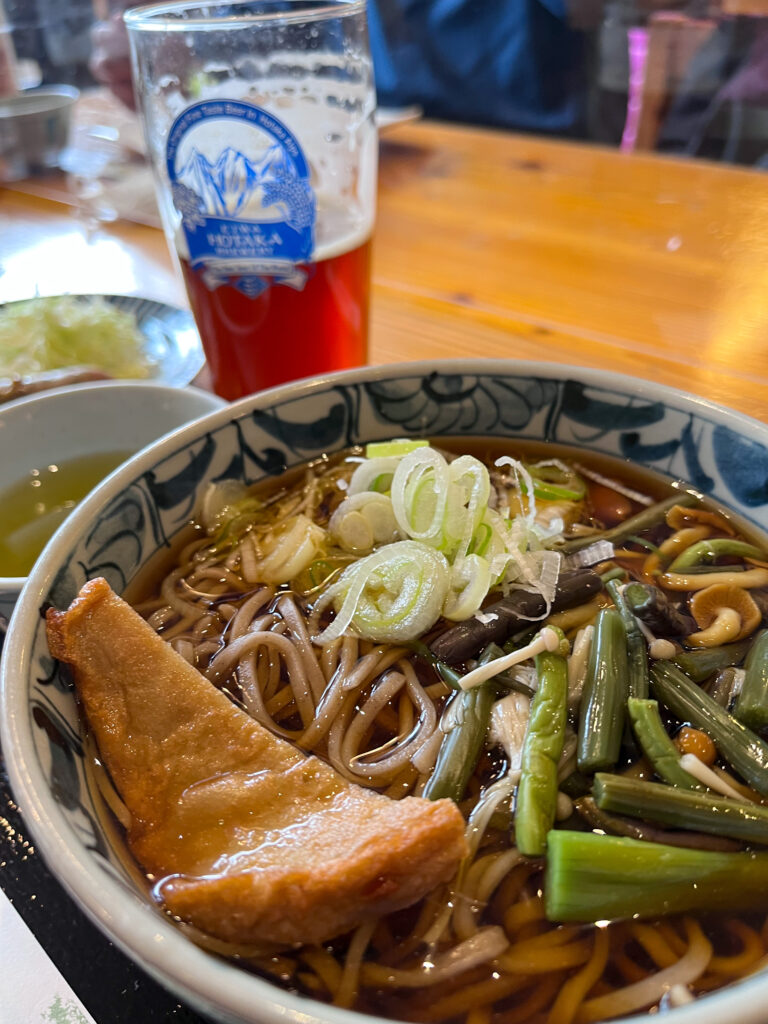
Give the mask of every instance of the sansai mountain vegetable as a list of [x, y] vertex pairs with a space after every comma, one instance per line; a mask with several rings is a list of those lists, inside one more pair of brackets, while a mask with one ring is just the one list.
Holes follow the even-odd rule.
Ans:
[[601, 809], [674, 827], [712, 833], [751, 843], [768, 844], [768, 809], [754, 803], [677, 788], [672, 786], [599, 772], [595, 777], [594, 796], [596, 804]]
[[768, 630], [762, 630], [754, 641], [745, 664], [745, 674], [741, 691], [734, 706], [733, 713], [734, 717], [752, 729], [765, 729], [768, 725]]
[[515, 836], [518, 849], [528, 856], [541, 856], [545, 851], [547, 834], [554, 823], [558, 789], [557, 780], [558, 763], [563, 749], [566, 725], [568, 684], [566, 655], [569, 645], [561, 633], [560, 650], [546, 651], [535, 656], [538, 686], [531, 705], [529, 725], [523, 747], [521, 776], [517, 796], [515, 818]]
[[665, 637], [686, 635], [696, 630], [696, 625], [692, 617], [675, 606], [663, 591], [653, 585], [632, 581], [623, 590], [623, 599], [630, 613], [640, 619], [655, 635]]
[[693, 790], [699, 790], [703, 788], [693, 777], [680, 766], [680, 753], [670, 738], [661, 719], [656, 700], [629, 698], [628, 703], [628, 710], [635, 735], [643, 752], [658, 776], [670, 785]]
[[673, 659], [674, 663], [695, 683], [701, 683], [714, 673], [722, 668], [740, 665], [746, 656], [751, 646], [751, 640], [745, 640], [720, 646], [680, 652]]
[[[491, 680], [478, 687], [457, 693], [448, 709], [449, 729], [443, 738], [435, 767], [423, 792], [424, 798], [436, 800], [447, 797], [459, 803], [463, 796], [484, 745], [490, 722], [491, 712], [496, 696], [495, 684]], [[479, 664], [484, 664], [500, 656], [503, 652], [493, 644], [483, 654]]]
[[731, 715], [685, 675], [682, 671], [670, 662], [656, 662], [651, 669], [652, 690], [657, 699], [674, 713], [682, 721], [691, 723], [708, 734], [714, 741], [720, 753], [747, 782], [764, 795], [768, 795], [768, 744]]
[[645, 638], [634, 615], [627, 605], [622, 587], [615, 581], [608, 581], [606, 586], [622, 619], [627, 639], [627, 684], [629, 696], [646, 699], [649, 691], [649, 676], [647, 646]]
[[755, 546], [746, 542], [729, 537], [725, 538], [710, 538], [697, 542], [689, 547], [673, 561], [669, 567], [670, 572], [681, 572], [703, 563], [711, 563], [724, 556], [760, 559], [765, 558], [765, 553]]
[[616, 610], [607, 609], [599, 612], [592, 643], [582, 698], [578, 737], [578, 765], [580, 771], [587, 773], [611, 767], [617, 762], [621, 745], [628, 692], [628, 677], [626, 635], [620, 615]]
[[768, 853], [722, 853], [667, 846], [626, 838], [553, 829], [548, 836], [545, 899], [547, 918], [552, 921], [603, 921], [616, 918], [651, 917], [696, 910], [768, 910]]
[[[482, 617], [474, 617], [455, 626], [439, 636], [430, 647], [437, 657], [446, 662], [455, 664], [475, 655], [488, 644], [494, 642], [503, 642], [511, 633], [543, 615], [546, 610], [545, 600], [540, 594], [519, 588], [511, 588], [507, 596], [485, 607]], [[588, 569], [560, 572], [550, 611], [557, 612], [587, 601], [602, 589], [602, 583], [598, 575]]]
[[619, 544], [636, 535], [662, 522], [667, 512], [675, 505], [692, 505], [698, 500], [695, 495], [685, 492], [673, 496], [646, 508], [612, 528], [598, 535], [590, 534], [580, 537], [567, 540], [559, 546], [559, 550], [569, 554], [578, 551], [592, 543], [599, 538], [615, 544]]

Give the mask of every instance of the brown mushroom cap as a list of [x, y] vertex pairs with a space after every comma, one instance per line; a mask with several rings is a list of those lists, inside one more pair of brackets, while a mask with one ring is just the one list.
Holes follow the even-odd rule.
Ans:
[[709, 647], [737, 641], [743, 639], [754, 631], [760, 623], [762, 617], [761, 612], [748, 591], [731, 583], [719, 583], [698, 591], [691, 597], [689, 605], [691, 613], [702, 630], [687, 637], [688, 645], [698, 647]]

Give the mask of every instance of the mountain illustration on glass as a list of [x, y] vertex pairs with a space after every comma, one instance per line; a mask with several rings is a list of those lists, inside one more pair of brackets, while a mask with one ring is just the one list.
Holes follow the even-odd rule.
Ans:
[[236, 217], [244, 212], [255, 193], [261, 188], [262, 208], [282, 202], [287, 212], [286, 220], [297, 230], [312, 224], [313, 204], [311, 191], [307, 183], [298, 176], [295, 167], [279, 143], [273, 143], [259, 160], [253, 161], [233, 147], [227, 147], [213, 164], [203, 153], [194, 148], [183, 166], [177, 173], [174, 194], [178, 191], [183, 203], [177, 205], [185, 218], [192, 220], [194, 213], [216, 217]]

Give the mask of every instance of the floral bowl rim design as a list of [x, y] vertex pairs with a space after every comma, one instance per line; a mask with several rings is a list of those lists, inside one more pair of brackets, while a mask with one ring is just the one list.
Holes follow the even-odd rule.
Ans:
[[[589, 368], [509, 360], [465, 359], [383, 365], [302, 380], [252, 396], [182, 427], [140, 452], [116, 471], [77, 508], [52, 538], [29, 576], [11, 620], [0, 670], [0, 734], [13, 789], [37, 846], [54, 875], [108, 938], [164, 985], [219, 1021], [270, 1024], [384, 1024], [383, 1020], [290, 993], [196, 947], [113, 869], [107, 870], [96, 847], [88, 848], [76, 813], [46, 775], [32, 717], [31, 699], [34, 688], [47, 683], [41, 650], [42, 610], [53, 593], [71, 592], [73, 567], [88, 576], [81, 554], [124, 495], [139, 481], [150, 481], [150, 504], [168, 494], [169, 479], [182, 488], [183, 508], [206, 475], [190, 483], [179, 471], [156, 487], [163, 464], [197, 465], [204, 450], [219, 455], [214, 436], [223, 437], [222, 450], [250, 424], [271, 442], [261, 453], [246, 445], [244, 450], [269, 468], [264, 452], [291, 452], [289, 465], [307, 459], [332, 429], [347, 443], [359, 430], [359, 441], [430, 432], [430, 424], [447, 425], [440, 412], [454, 407], [454, 434], [471, 435], [473, 423], [492, 421], [498, 436], [523, 437], [542, 433], [561, 444], [566, 435], [597, 451], [641, 453], [638, 461], [671, 471], [683, 461], [719, 498], [723, 489], [741, 498], [741, 514], [768, 529], [768, 425], [703, 398], [645, 380]], [[674, 1010], [676, 1024], [719, 1024], [725, 1010], [735, 1024], [761, 1024], [761, 1006], [768, 995], [768, 972]], [[732, 469], [734, 445], [758, 464], [747, 480]], [[289, 419], [289, 413], [325, 402], [325, 414], [313, 421]], [[54, 698], [75, 715], [72, 695], [57, 693]], [[162, 537], [162, 507], [154, 508]], [[71, 743], [74, 750], [79, 742], [74, 724]], [[518, 414], [519, 427], [503, 418]], [[154, 519], [147, 535], [158, 537]], [[647, 1015], [630, 1018], [639, 1024]]]

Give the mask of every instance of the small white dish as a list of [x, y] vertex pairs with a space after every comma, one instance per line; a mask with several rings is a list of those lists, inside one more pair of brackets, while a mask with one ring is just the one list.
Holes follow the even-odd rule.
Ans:
[[[136, 452], [181, 425], [222, 407], [226, 403], [213, 394], [192, 388], [181, 389], [148, 382], [112, 381], [84, 384], [44, 392], [0, 406], [0, 449], [3, 453], [0, 489], [10, 486], [34, 468], [87, 455], [117, 452]], [[0, 576], [0, 617], [9, 617], [26, 578]]]
[[[139, 296], [107, 294], [72, 294], [69, 298], [86, 302], [98, 299], [135, 318], [138, 329], [144, 337], [143, 352], [150, 365], [150, 379], [173, 387], [183, 387], [191, 383], [206, 362], [199, 334], [192, 315], [189, 310]], [[31, 299], [21, 299], [0, 305], [0, 309], [11, 309]], [[0, 376], [4, 376], [7, 371], [0, 363]]]

